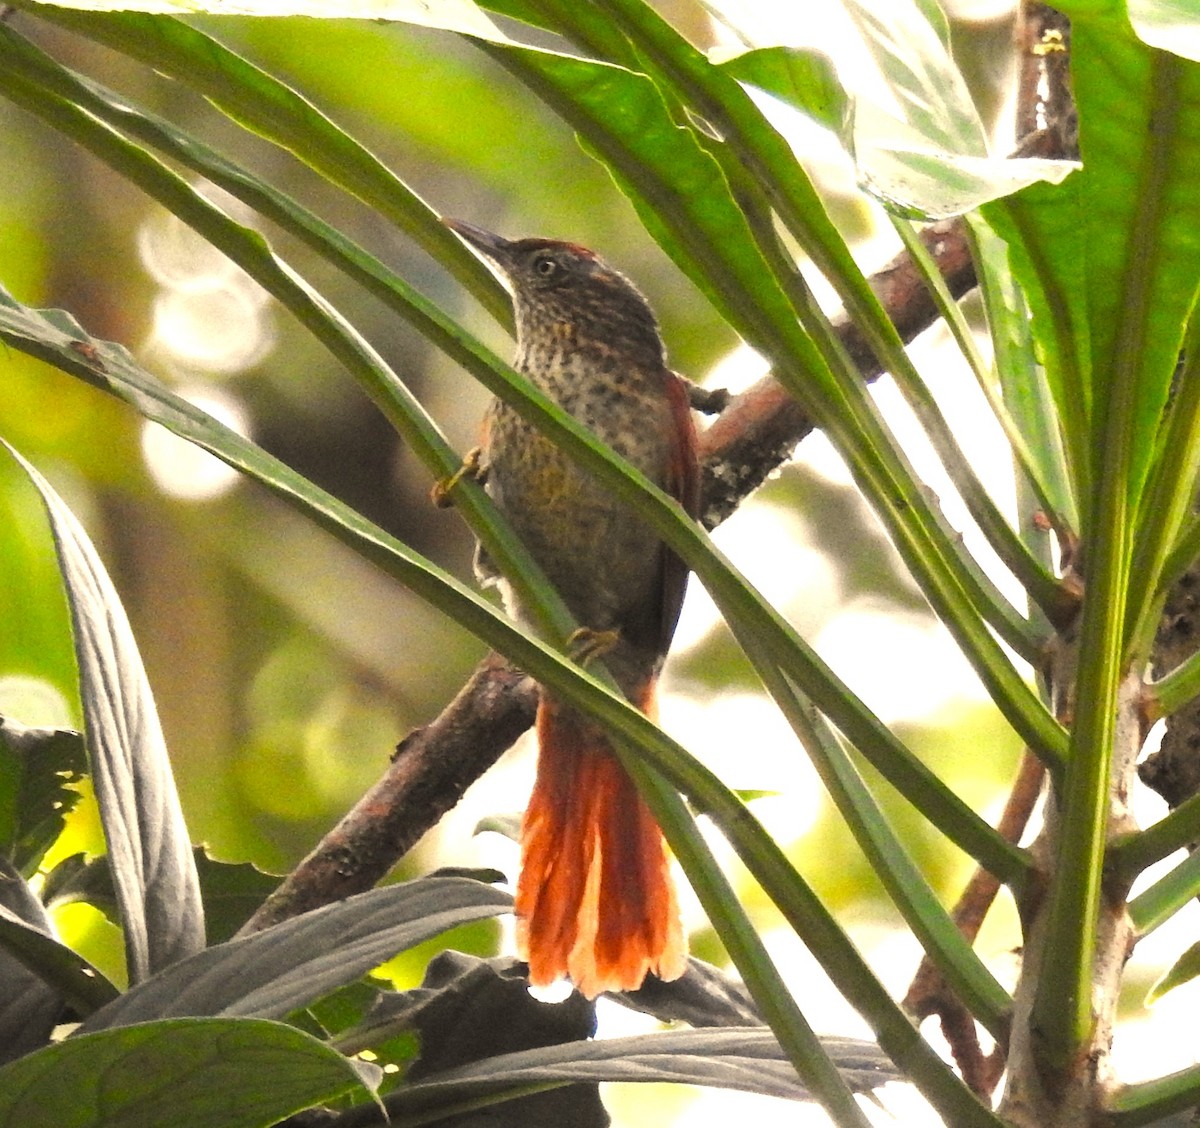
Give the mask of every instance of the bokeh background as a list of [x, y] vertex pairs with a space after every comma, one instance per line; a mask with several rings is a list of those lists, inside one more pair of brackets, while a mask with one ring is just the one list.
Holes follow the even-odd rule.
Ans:
[[[442, 709], [483, 654], [482, 645], [266, 494], [82, 383], [8, 350], [0, 354], [0, 433], [50, 476], [98, 543], [128, 609], [158, 702], [191, 831], [216, 857], [282, 872], [304, 854], [383, 769], [398, 740]], [[402, 539], [462, 577], [470, 576], [470, 537], [454, 513], [430, 507], [428, 477], [333, 358], [233, 266], [112, 172], [20, 110], [0, 102], [0, 282], [26, 304], [67, 308], [93, 335], [126, 343], [152, 371]], [[704, 383], [740, 389], [763, 369], [643, 232], [629, 205], [561, 122], [465, 39], [409, 26], [293, 19], [207, 19], [201, 25], [296, 87], [363, 142], [436, 209], [514, 235], [543, 234], [588, 244], [640, 283], [659, 314], [674, 366]], [[716, 533], [721, 545], [869, 704], [972, 803], [994, 817], [1020, 748], [910, 582], [833, 451], [818, 434], [802, 443], [796, 458]], [[919, 954], [803, 757], [697, 584], [692, 586], [669, 668], [663, 725], [734, 787], [763, 792], [754, 808], [845, 923], [889, 984], [902, 994]], [[506, 338], [435, 262], [357, 202], [335, 193], [290, 157], [247, 135], [198, 98], [120, 56], [16, 14], [13, 20], [59, 58], [184, 126], [264, 174], [361, 242], [505, 354]], [[80, 724], [66, 614], [40, 505], [9, 459], [0, 457], [0, 711], [28, 724]], [[471, 447], [487, 395], [472, 380], [361, 291], [265, 224], [275, 247], [349, 317], [428, 406], [458, 447]], [[474, 831], [481, 818], [520, 812], [532, 775], [531, 747], [522, 740], [396, 871], [402, 877], [443, 865], [490, 865], [514, 873], [516, 848], [497, 833]], [[852, 87], [871, 90], [860, 47], [834, 6], [728, 1], [728, 14], [752, 40], [820, 46], [834, 55]], [[832, 137], [774, 109], [870, 269], [896, 250], [888, 226], [855, 189], [852, 168]], [[1004, 447], [960, 361], [936, 328], [916, 344], [918, 360], [998, 495], [1012, 504]], [[1010, 53], [1007, 4], [957, 5], [954, 43], [987, 117], [1002, 124]], [[866, 1034], [745, 880], [738, 882], [820, 1030]], [[971, 871], [965, 859], [885, 790], [880, 792], [935, 886], [950, 903]], [[616, 1091], [610, 1100], [618, 1124], [690, 1117], [701, 1098], [672, 1088]], [[114, 930], [87, 908], [70, 907], [58, 919], [65, 936], [116, 977], [122, 974]], [[1011, 905], [1001, 901], [980, 942], [1002, 982], [1013, 979], [1017, 938]], [[659, 5], [701, 46], [735, 48], [738, 39], [699, 3]], [[794, 1108], [707, 1091], [705, 1114], [756, 1108], [765, 1122], [796, 1123]], [[94, 816], [84, 805], [62, 850], [101, 849]], [[720, 963], [723, 953], [694, 904], [687, 908], [696, 953]], [[490, 924], [459, 933], [453, 943], [487, 954], [509, 939]], [[932, 486], [969, 539], [972, 534], [950, 487], [930, 471]], [[419, 981], [427, 949], [390, 966], [399, 984]], [[606, 1006], [606, 1031], [642, 1029], [637, 1019]], [[884, 379], [876, 393], [903, 427], [903, 411]], [[893, 1108], [912, 1124], [922, 1115], [893, 1093]], [[1131, 1007], [1150, 980], [1132, 976]], [[932, 463], [913, 439], [919, 466]]]

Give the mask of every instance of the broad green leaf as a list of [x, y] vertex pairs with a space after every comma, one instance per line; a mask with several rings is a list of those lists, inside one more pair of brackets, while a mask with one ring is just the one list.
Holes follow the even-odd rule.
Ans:
[[817, 51], [790, 47], [779, 46], [751, 50], [719, 62], [718, 66], [737, 80], [769, 93], [804, 113], [819, 124], [837, 133], [841, 133], [847, 122], [850, 112], [850, 103], [832, 62], [827, 56]]
[[11, 1125], [53, 1124], [58, 1128], [160, 1128], [168, 1124], [185, 1124], [190, 1128], [267, 1128], [306, 1108], [346, 1095], [369, 1096], [378, 1082], [378, 1071], [364, 1063], [350, 1061], [309, 1035], [283, 1024], [254, 1019], [206, 1018], [156, 1022], [70, 1038], [0, 1069], [0, 1123]]
[[1126, 0], [1126, 9], [1134, 30], [1141, 40], [1150, 46], [1173, 53], [1194, 61], [1200, 61], [1200, 4], [1195, 0]]
[[986, 135], [960, 71], [950, 53], [944, 18], [935, 4], [919, 5], [912, 0], [843, 0], [897, 102], [894, 110], [858, 98], [854, 103], [853, 148], [861, 185], [890, 207], [905, 215], [939, 219], [963, 213], [1039, 180], [1060, 181], [1072, 170], [1067, 162], [991, 157]]
[[81, 735], [75, 731], [26, 727], [13, 719], [0, 716], [0, 851], [26, 879], [34, 874], [46, 852], [57, 839], [65, 824], [65, 817], [77, 803], [81, 793], [72, 785], [82, 779], [86, 768], [86, 757]]
[[81, 524], [51, 486], [28, 462], [8, 447], [40, 493], [48, 513], [71, 612], [80, 681], [90, 772], [99, 807], [122, 919], [129, 978], [132, 983], [204, 947], [203, 912], [190, 843], [153, 698], [129, 623], [112, 582]]
[[[1115, 34], [1110, 24], [1099, 30], [1081, 22], [1072, 31], [1072, 76], [1080, 113], [1080, 143], [1085, 167], [1079, 178], [1086, 248], [1088, 299], [1097, 404], [1107, 402], [1108, 394], [1130, 396], [1128, 497], [1136, 503], [1145, 479], [1185, 328], [1200, 282], [1200, 202], [1193, 188], [1200, 162], [1200, 67]], [[1107, 444], [1096, 449], [1096, 459], [1112, 459], [1114, 450]]]

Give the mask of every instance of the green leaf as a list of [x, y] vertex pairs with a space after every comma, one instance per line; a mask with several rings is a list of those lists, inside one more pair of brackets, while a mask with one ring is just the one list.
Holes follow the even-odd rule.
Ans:
[[[267, 17], [306, 16], [312, 18], [365, 19], [405, 22], [427, 27], [445, 29], [502, 41], [506, 38], [472, 0], [231, 0], [83, 0], [54, 0], [54, 7], [90, 13], [103, 12], [132, 12], [156, 15], [192, 16], [202, 13], [224, 16], [260, 16]], [[32, 0], [36, 6], [41, 6], [41, 0]]]
[[1194, 851], [1184, 860], [1180, 862], [1132, 899], [1128, 905], [1129, 915], [1139, 936], [1148, 934], [1163, 924], [1200, 893], [1200, 851]]
[[202, 94], [235, 122], [297, 156], [332, 183], [357, 196], [414, 239], [466, 286], [503, 325], [512, 323], [508, 300], [494, 278], [440, 222], [437, 214], [363, 146], [293, 89], [209, 36], [179, 20], [130, 12], [82, 13], [49, 6], [41, 10], [43, 17], [124, 53]]
[[376, 1071], [362, 1063], [354, 1063], [303, 1032], [278, 1023], [252, 1019], [210, 1018], [156, 1022], [70, 1038], [0, 1069], [0, 1122], [13, 1125], [53, 1124], [61, 1128], [159, 1128], [167, 1124], [187, 1124], [188, 1128], [266, 1128], [305, 1108], [346, 1095], [369, 1096], [376, 1083]]
[[[46, 1045], [55, 1026], [63, 1016], [66, 1003], [61, 992], [6, 947], [0, 954], [0, 1064], [22, 1056]], [[48, 934], [52, 928], [42, 904], [20, 873], [0, 856], [0, 907], [32, 928]]]
[[[1196, 61], [1200, 61], [1200, 4], [1193, 0], [1126, 0], [1127, 13], [1135, 32], [1141, 40], [1150, 46]], [[1070, 6], [1063, 4], [1064, 11]]]
[[40, 493], [49, 517], [71, 614], [86, 724], [84, 737], [121, 914], [129, 979], [135, 983], [157, 970], [204, 947], [203, 912], [190, 843], [153, 698], [129, 623], [112, 582], [80, 522], [39, 472], [5, 443]]
[[[193, 850], [205, 913], [206, 939], [209, 946], [229, 940], [279, 885], [281, 878], [265, 872], [250, 863], [227, 863], [212, 858], [202, 846]], [[93, 906], [119, 926], [120, 918], [107, 856], [87, 860], [81, 853], [65, 858], [46, 876], [42, 892], [47, 906], [83, 902]]]
[[61, 943], [49, 932], [49, 921], [34, 923], [0, 903], [0, 946], [57, 991], [59, 995], [84, 1017], [118, 997], [117, 989], [85, 959]]
[[[1131, 405], [1129, 498], [1136, 500], [1140, 495], [1183, 338], [1184, 327], [1200, 284], [1200, 202], [1192, 188], [1200, 159], [1200, 68], [1115, 35], [1107, 25], [1101, 33], [1084, 24], [1072, 29], [1072, 75], [1080, 110], [1080, 141], [1085, 167], [1079, 178], [1088, 253], [1088, 297], [1097, 397], [1127, 387]], [[1096, 460], [1111, 458], [1112, 450], [1096, 450]]]
[[[1024, 294], [1011, 271], [1006, 245], [986, 223], [979, 219], [971, 223], [973, 252], [994, 352], [995, 377], [1001, 401], [994, 407], [1019, 463], [1028, 475], [1035, 495], [1055, 527], [1070, 530], [1078, 529], [1078, 507], [1063, 447], [1062, 432], [1045, 372], [1038, 362], [1029, 325], [1030, 313]], [[996, 391], [985, 389], [990, 399]]]
[[66, 816], [78, 802], [81, 793], [73, 786], [85, 775], [86, 759], [82, 736], [76, 731], [26, 727], [11, 718], [0, 717], [0, 851], [26, 879], [34, 874], [46, 852], [62, 832]]
[[295, 917], [262, 931], [218, 945], [177, 963], [133, 988], [91, 1016], [84, 1028], [90, 1031], [166, 1017], [189, 1015], [242, 1015], [277, 1019], [350, 982], [400, 952], [459, 924], [495, 916], [511, 909], [511, 896], [490, 886], [461, 878], [424, 878], [368, 891]]
[[717, 63], [718, 67], [739, 81], [769, 93], [804, 113], [819, 124], [837, 133], [842, 133], [850, 113], [850, 101], [838, 77], [833, 61], [819, 51], [783, 46], [751, 50]]
[[[520, 1086], [550, 1082], [617, 1081], [686, 1083], [734, 1089], [800, 1101], [813, 1099], [784, 1056], [774, 1035], [763, 1027], [673, 1031], [596, 1041], [576, 1042], [498, 1056], [442, 1073], [392, 1094], [384, 1102], [390, 1113], [411, 1115], [436, 1109], [444, 1115], [461, 1102], [504, 1093]], [[851, 1074], [862, 1091], [871, 1088], [871, 1071], [865, 1069]], [[882, 1068], [877, 1083], [885, 1083], [891, 1070]]]
[[1200, 976], [1200, 942], [1191, 945], [1175, 962], [1152, 986], [1147, 994], [1145, 1002], [1148, 1007], [1175, 988]]
[[854, 104], [853, 147], [861, 184], [886, 204], [905, 215], [938, 219], [960, 214], [1039, 180], [1060, 181], [1073, 168], [1068, 162], [990, 157], [986, 135], [960, 70], [950, 54], [944, 18], [935, 4], [918, 5], [911, 0], [846, 0], [846, 6], [898, 103], [900, 116], [860, 98]]

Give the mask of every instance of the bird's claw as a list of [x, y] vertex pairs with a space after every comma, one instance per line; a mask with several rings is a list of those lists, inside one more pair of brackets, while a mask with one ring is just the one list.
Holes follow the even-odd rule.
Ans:
[[620, 639], [619, 629], [597, 630], [581, 627], [573, 631], [566, 641], [568, 652], [575, 661], [584, 666], [608, 653]]
[[732, 397], [730, 392], [725, 388], [713, 389], [707, 389], [689, 381], [687, 387], [689, 404], [694, 410], [707, 415], [717, 415], [724, 411]]
[[468, 451], [458, 469], [448, 477], [435, 482], [430, 491], [430, 497], [433, 505], [439, 508], [450, 508], [453, 504], [453, 499], [449, 496], [454, 487], [465, 478], [482, 484], [486, 481], [487, 469], [483, 462], [483, 453], [479, 446]]

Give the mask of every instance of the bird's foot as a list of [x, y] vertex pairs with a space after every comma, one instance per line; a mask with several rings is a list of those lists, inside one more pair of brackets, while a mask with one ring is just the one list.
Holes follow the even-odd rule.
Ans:
[[707, 389], [687, 380], [687, 391], [690, 406], [695, 410], [705, 415], [717, 415], [723, 412], [732, 398], [731, 394], [726, 388]]
[[430, 491], [430, 497], [433, 505], [439, 508], [447, 508], [453, 506], [453, 500], [450, 496], [451, 491], [464, 478], [475, 481], [481, 485], [485, 483], [487, 475], [487, 468], [483, 461], [483, 452], [479, 446], [468, 451], [458, 469], [448, 477], [436, 481]]
[[571, 633], [566, 642], [568, 653], [573, 660], [584, 666], [608, 653], [620, 639], [619, 629], [597, 630], [581, 627]]

